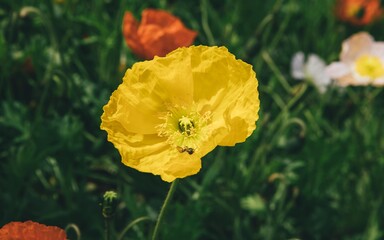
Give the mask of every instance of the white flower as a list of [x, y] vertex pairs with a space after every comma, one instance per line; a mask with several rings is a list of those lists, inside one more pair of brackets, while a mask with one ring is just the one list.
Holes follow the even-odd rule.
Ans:
[[292, 77], [299, 80], [304, 80], [302, 79], [308, 80], [316, 86], [320, 93], [324, 93], [327, 87], [331, 81], [330, 77], [325, 73], [326, 64], [318, 55], [314, 54], [309, 54], [307, 61], [305, 63], [305, 57], [303, 52], [297, 52], [293, 57], [291, 63], [291, 73]]
[[384, 86], [384, 42], [375, 42], [372, 36], [365, 32], [354, 34], [354, 35], [344, 41], [342, 45], [342, 50], [340, 56], [340, 61], [331, 63], [326, 69], [327, 74], [336, 81], [336, 84], [341, 86], [356, 85], [365, 85]]

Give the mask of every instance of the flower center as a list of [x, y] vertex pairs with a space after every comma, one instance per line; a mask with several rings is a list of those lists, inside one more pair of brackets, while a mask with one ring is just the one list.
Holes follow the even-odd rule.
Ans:
[[380, 58], [379, 58], [375, 56], [364, 55], [360, 57], [355, 61], [355, 69], [358, 74], [364, 77], [368, 77], [373, 79], [378, 78], [384, 76], [384, 68], [383, 63]]
[[190, 136], [194, 129], [194, 124], [192, 119], [188, 117], [184, 116], [182, 116], [178, 121], [178, 127], [179, 129], [182, 134], [187, 134], [185, 135]]
[[157, 128], [158, 130], [158, 135], [161, 137], [166, 137], [167, 141], [170, 145], [181, 153], [185, 153], [192, 154], [197, 151], [200, 146], [202, 141], [206, 138], [207, 127], [207, 123], [210, 117], [210, 113], [208, 112], [201, 115], [200, 113], [192, 109], [188, 109], [184, 107], [176, 106], [169, 109], [166, 113], [162, 114], [161, 119], [164, 119], [164, 123], [159, 125]]

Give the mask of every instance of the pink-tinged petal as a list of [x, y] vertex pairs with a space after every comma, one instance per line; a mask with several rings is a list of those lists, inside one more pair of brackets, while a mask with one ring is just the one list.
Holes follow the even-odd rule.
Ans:
[[381, 78], [374, 80], [372, 83], [373, 86], [380, 86], [378, 87], [384, 86], [384, 78]]
[[331, 78], [335, 79], [340, 78], [349, 74], [350, 72], [350, 66], [342, 62], [333, 62], [325, 68], [325, 71], [327, 75]]
[[354, 77], [353, 78], [352, 74], [347, 74], [349, 75], [346, 75], [342, 77], [335, 79], [336, 86], [337, 85], [342, 87], [346, 87], [350, 85], [356, 85], [355, 81], [356, 81]]
[[373, 43], [372, 47], [371, 54], [377, 56], [383, 60], [384, 60], [384, 42], [377, 42]]
[[351, 64], [353, 62], [361, 55], [366, 53], [370, 53], [373, 45], [374, 41], [373, 37], [369, 34], [365, 32], [361, 32], [351, 36], [351, 37], [345, 40], [342, 45], [342, 50], [340, 56], [340, 60], [343, 62]]
[[364, 77], [360, 75], [354, 71], [351, 71], [351, 73], [347, 75], [340, 78], [336, 79], [338, 85], [343, 86], [349, 86], [347, 85], [356, 86], [366, 86], [370, 84], [372, 79], [368, 77]]

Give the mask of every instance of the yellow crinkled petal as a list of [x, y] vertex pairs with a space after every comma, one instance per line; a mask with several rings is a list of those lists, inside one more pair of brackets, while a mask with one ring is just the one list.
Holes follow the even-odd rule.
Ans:
[[120, 153], [122, 158], [122, 162], [126, 165], [142, 172], [147, 172], [156, 175], [160, 175], [163, 180], [170, 182], [177, 178], [181, 178], [195, 174], [201, 169], [201, 161], [198, 155], [190, 155], [187, 153], [180, 154], [175, 148], [169, 148], [169, 145], [161, 138], [156, 135], [131, 134], [125, 131], [123, 132], [116, 131], [114, 132], [108, 132], [108, 140], [113, 143]]
[[222, 139], [215, 144], [225, 146], [232, 146], [239, 142], [243, 142], [253, 131], [256, 127], [255, 123], [258, 119], [259, 101], [257, 88], [258, 84], [255, 73], [252, 69], [252, 66], [240, 60], [236, 60], [234, 55], [230, 54], [224, 46], [219, 48], [202, 49], [196, 49], [202, 53], [195, 55], [199, 56], [193, 61], [194, 97], [196, 101], [200, 101], [202, 108], [210, 108], [212, 112], [212, 127], [221, 128], [225, 133]]
[[[101, 129], [107, 130], [108, 138], [120, 152], [124, 164], [143, 172], [149, 172], [160, 176], [165, 181], [172, 181], [176, 178], [181, 178], [198, 173], [201, 167], [201, 158], [219, 145], [231, 146], [246, 139], [256, 127], [255, 123], [258, 118], [259, 103], [256, 77], [251, 65], [237, 59], [224, 47], [191, 46], [187, 48], [180, 48], [164, 57], [156, 57], [152, 60], [136, 63], [131, 69], [127, 70], [122, 83], [112, 95], [109, 102], [103, 109]], [[181, 128], [180, 121], [184, 124]]]
[[183, 178], [195, 174], [200, 170], [201, 166], [201, 159], [196, 156], [185, 153], [180, 153], [175, 149], [167, 147], [168, 148], [157, 149], [160, 151], [153, 152], [150, 154], [148, 154], [139, 159], [132, 159], [129, 152], [126, 148], [118, 149], [122, 157], [122, 162], [126, 165], [130, 167], [134, 168], [142, 172], [146, 172], [151, 173], [155, 175], [160, 175], [164, 181], [171, 182], [177, 178]]
[[241, 84], [243, 85], [243, 88], [232, 92], [233, 96], [233, 101], [229, 102], [225, 117], [227, 123], [230, 127], [230, 132], [225, 137], [218, 145], [225, 146], [232, 146], [240, 142], [244, 142], [251, 134], [255, 130], [256, 126], [256, 122], [258, 119], [258, 114], [260, 105], [257, 88], [258, 84], [254, 71], [250, 67], [247, 72], [246, 70], [243, 76], [246, 78], [248, 75], [248, 80], [244, 80]]
[[[146, 61], [134, 64], [132, 70], [132, 74], [139, 76], [137, 80], [141, 87], [146, 90], [146, 95], [142, 97], [148, 97], [156, 99], [156, 101], [164, 107], [165, 103], [183, 105], [191, 104], [192, 100], [193, 92], [191, 76], [191, 68], [188, 57], [182, 56], [168, 56], [166, 57], [155, 57], [155, 59], [151, 61]], [[129, 86], [135, 83], [131, 81], [131, 76], [126, 74], [123, 81]], [[158, 109], [160, 112], [162, 109]]]
[[162, 106], [153, 98], [143, 97], [142, 91], [138, 90], [135, 93], [123, 83], [113, 93], [107, 105], [103, 107], [104, 112], [101, 118], [102, 120], [101, 129], [105, 130], [110, 134], [110, 131], [125, 131], [134, 133], [151, 134], [156, 134], [156, 130], [155, 127], [160, 123], [160, 119], [154, 117]]

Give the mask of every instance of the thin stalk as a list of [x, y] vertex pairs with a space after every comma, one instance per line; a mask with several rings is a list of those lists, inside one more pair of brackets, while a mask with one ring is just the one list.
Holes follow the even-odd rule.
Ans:
[[208, 4], [207, 0], [203, 0], [201, 3], [200, 8], [202, 14], [202, 18], [201, 20], [203, 29], [207, 37], [207, 38], [209, 45], [216, 45], [215, 42], [215, 40], [209, 25], [208, 20], [208, 12], [209, 12], [208, 8]]
[[70, 223], [72, 224], [68, 224], [65, 228], [65, 231], [67, 234], [70, 229], [72, 229], [76, 234], [76, 238], [77, 236], [76, 240], [81, 240], [81, 234], [80, 230], [76, 224]]
[[283, 1], [284, 0], [276, 0], [271, 10], [260, 22], [252, 36], [245, 44], [245, 54], [244, 58], [250, 59], [254, 56], [252, 55], [247, 55], [247, 53], [254, 52], [253, 50], [258, 43], [261, 33], [265, 33], [265, 30], [268, 24], [270, 24], [274, 19], [276, 14], [280, 9], [282, 5]]
[[261, 55], [262, 55], [263, 60], [265, 61], [277, 78], [283, 87], [288, 93], [292, 94], [292, 88], [289, 84], [287, 80], [283, 75], [279, 69], [276, 65], [271, 57], [267, 51], [263, 51]]
[[149, 217], [143, 216], [145, 217], [141, 217], [136, 219], [126, 226], [120, 234], [118, 238], [118, 240], [122, 240], [125, 234], [133, 227], [140, 222], [150, 220], [152, 219]]
[[162, 220], [164, 216], [165, 211], [172, 197], [175, 190], [178, 179], [177, 179], [173, 181], [171, 185], [167, 195], [161, 209], [157, 219], [154, 231], [153, 230], [152, 240], [156, 240]]
[[112, 223], [111, 221], [111, 217], [107, 217], [104, 219], [105, 223], [104, 232], [105, 236], [105, 240], [111, 240], [111, 227]]

